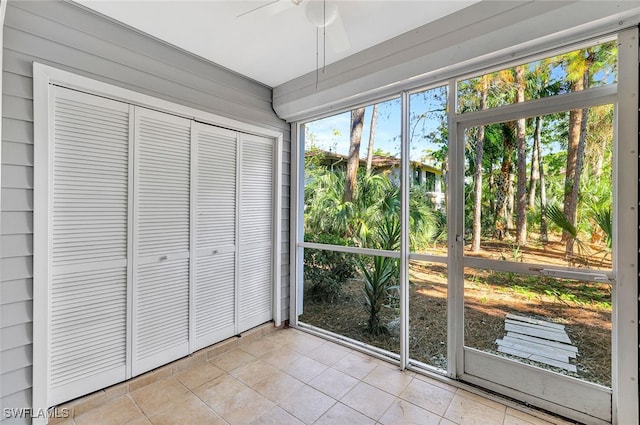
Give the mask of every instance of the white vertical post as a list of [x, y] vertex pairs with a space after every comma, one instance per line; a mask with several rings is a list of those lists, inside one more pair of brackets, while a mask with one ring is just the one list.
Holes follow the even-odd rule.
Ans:
[[409, 95], [406, 91], [401, 93], [401, 166], [400, 175], [401, 197], [401, 216], [400, 220], [401, 230], [400, 259], [400, 367], [403, 371], [407, 365], [409, 357], [409, 256], [410, 249], [409, 244], [409, 201], [411, 172], [410, 167], [410, 156], [408, 123], [409, 117]]
[[[33, 272], [33, 328], [32, 393], [32, 408], [37, 411], [41, 409], [46, 410], [49, 406], [49, 311], [50, 305], [49, 301], [51, 268], [49, 263], [51, 240], [49, 221], [52, 202], [51, 177], [53, 144], [48, 139], [53, 127], [53, 118], [49, 113], [53, 104], [53, 96], [48, 73], [34, 63], [33, 71], [34, 91], [33, 101], [34, 115], [34, 182], [33, 249], [34, 253]], [[33, 418], [32, 424], [46, 424], [47, 418]], [[1, 1], [0, 7], [3, 11], [7, 1]]]
[[299, 195], [299, 187], [303, 185], [300, 175], [300, 169], [304, 170], [303, 161], [301, 165], [299, 152], [304, 142], [300, 135], [300, 130], [301, 126], [298, 122], [291, 125], [290, 176], [290, 226], [289, 253], [290, 275], [289, 279], [290, 285], [289, 291], [290, 301], [289, 322], [290, 326], [296, 326], [298, 322], [298, 317], [302, 310], [298, 307], [301, 300], [299, 296], [300, 291], [303, 287], [303, 280], [300, 276], [302, 265], [300, 255], [301, 248], [298, 247], [302, 204], [303, 200]]
[[614, 158], [614, 232], [614, 268], [616, 279], [612, 294], [613, 311], [612, 324], [613, 328], [612, 343], [613, 362], [612, 366], [613, 424], [639, 424], [638, 387], [638, 264], [638, 154], [638, 115], [639, 97], [638, 76], [639, 60], [637, 27], [619, 33], [618, 92], [616, 139]]
[[447, 364], [447, 375], [454, 378], [463, 372], [464, 363], [463, 352], [464, 326], [464, 268], [462, 262], [464, 242], [463, 238], [463, 201], [464, 203], [461, 175], [464, 164], [464, 144], [458, 139], [463, 136], [458, 134], [459, 129], [456, 117], [457, 101], [456, 80], [449, 82], [448, 95], [448, 104], [449, 112], [448, 129], [449, 133], [448, 144], [448, 175], [445, 175], [445, 189], [447, 196], [446, 211], [448, 235], [448, 264], [447, 315], [448, 319]]
[[282, 287], [281, 270], [282, 265], [281, 256], [281, 224], [282, 216], [281, 212], [282, 204], [282, 136], [274, 138], [274, 181], [273, 185], [274, 197], [273, 204], [274, 202], [273, 239], [273, 273], [274, 289], [273, 316], [275, 326], [280, 326], [282, 322], [281, 285]]

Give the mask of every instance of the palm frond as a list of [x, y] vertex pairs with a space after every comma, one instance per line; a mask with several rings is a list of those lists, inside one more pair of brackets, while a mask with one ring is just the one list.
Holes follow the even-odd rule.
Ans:
[[612, 211], [611, 207], [601, 207], [597, 208], [593, 208], [593, 214], [592, 216], [597, 225], [601, 228], [604, 233], [606, 237], [606, 242], [608, 247], [611, 248], [612, 246], [613, 227], [612, 218]]
[[572, 224], [567, 218], [563, 212], [558, 205], [554, 204], [548, 204], [546, 210], [546, 217], [562, 230], [567, 232], [572, 238], [576, 239], [578, 236], [578, 231], [577, 227]]

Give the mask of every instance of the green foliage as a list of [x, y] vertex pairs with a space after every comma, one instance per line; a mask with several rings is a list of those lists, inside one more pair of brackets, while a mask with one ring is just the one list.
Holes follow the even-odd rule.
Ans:
[[[560, 207], [556, 204], [551, 204], [547, 205], [546, 216], [557, 226], [563, 231], [570, 235], [569, 243], [573, 244], [577, 249], [577, 255], [572, 255], [572, 257], [567, 259], [572, 262], [578, 260], [588, 265], [590, 253], [588, 246], [583, 242], [579, 236], [579, 229], [569, 221]], [[572, 250], [567, 252], [572, 252]]]
[[[355, 276], [355, 263], [350, 255], [340, 252], [326, 250], [304, 249], [304, 280], [306, 285], [308, 285], [308, 294], [313, 301], [320, 302], [327, 302], [332, 303], [340, 294], [342, 287], [346, 281]], [[338, 237], [330, 235], [319, 235], [315, 237], [309, 237], [309, 242], [313, 242], [334, 245], [344, 245], [344, 240]]]
[[[308, 183], [305, 188], [305, 240], [309, 241], [308, 235], [332, 235], [343, 239], [345, 245], [373, 247], [376, 228], [383, 225], [386, 218], [392, 216], [399, 222], [400, 204], [400, 189], [391, 182], [387, 175], [368, 173], [362, 168], [358, 172], [356, 188], [352, 202], [344, 202], [342, 198], [344, 191], [345, 174], [341, 171], [330, 171], [322, 167], [306, 170]], [[422, 249], [432, 242], [434, 237], [439, 233], [431, 199], [425, 186], [417, 185], [411, 188], [410, 224], [412, 247]]]
[[[363, 278], [364, 306], [369, 316], [366, 331], [374, 335], [387, 334], [388, 330], [380, 321], [380, 312], [389, 299], [391, 290], [397, 285], [398, 275], [398, 260], [390, 257], [374, 256], [373, 258], [361, 257], [355, 260]], [[375, 232], [375, 248], [385, 250], [398, 250], [400, 242], [400, 224], [396, 217], [386, 217]]]
[[612, 247], [613, 225], [612, 215], [612, 211], [611, 207], [603, 206], [597, 206], [599, 207], [594, 207], [592, 216], [594, 220], [599, 227], [605, 235], [605, 240], [608, 248], [611, 249]]
[[435, 209], [430, 193], [426, 185], [413, 185], [410, 190], [410, 205], [409, 209], [410, 231], [410, 245], [413, 251], [418, 251], [423, 250], [443, 236], [443, 230], [446, 235], [446, 220], [443, 229], [441, 221], [442, 216]]
[[547, 205], [546, 215], [552, 222], [562, 230], [566, 232], [574, 238], [574, 239], [578, 238], [578, 230], [567, 218], [564, 213], [558, 205], [554, 204]]

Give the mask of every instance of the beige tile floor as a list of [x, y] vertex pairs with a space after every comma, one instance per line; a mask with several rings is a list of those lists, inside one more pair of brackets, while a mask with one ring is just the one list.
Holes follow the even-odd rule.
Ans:
[[66, 425], [129, 424], [213, 424], [333, 425], [404, 424], [429, 425], [534, 425], [567, 423], [546, 415], [544, 420], [464, 390], [410, 371], [400, 372], [396, 366], [295, 329], [284, 329], [273, 332], [205, 361], [81, 413], [61, 423]]

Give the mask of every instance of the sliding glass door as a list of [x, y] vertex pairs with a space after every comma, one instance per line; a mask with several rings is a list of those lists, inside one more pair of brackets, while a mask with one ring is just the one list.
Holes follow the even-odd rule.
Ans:
[[[299, 125], [300, 211], [298, 230], [298, 324], [314, 331], [324, 332], [408, 367], [468, 382], [586, 423], [615, 422], [616, 394], [616, 360], [622, 316], [635, 320], [629, 312], [616, 310], [621, 302], [620, 275], [633, 280], [636, 223], [635, 208], [622, 208], [626, 190], [637, 185], [637, 141], [620, 122], [635, 123], [632, 112], [621, 116], [620, 74], [638, 75], [632, 61], [619, 59], [620, 41], [611, 37], [497, 69], [400, 93], [398, 97]], [[635, 282], [622, 290], [635, 299]]]

